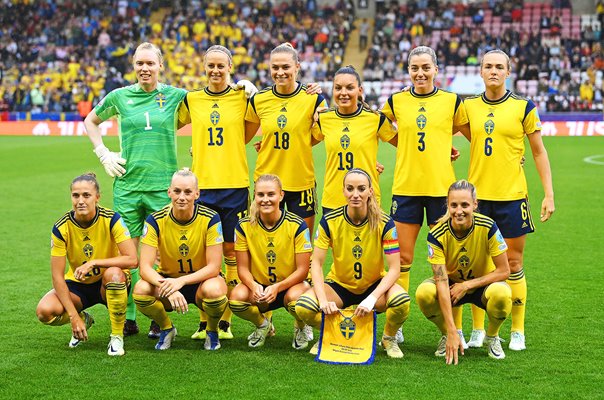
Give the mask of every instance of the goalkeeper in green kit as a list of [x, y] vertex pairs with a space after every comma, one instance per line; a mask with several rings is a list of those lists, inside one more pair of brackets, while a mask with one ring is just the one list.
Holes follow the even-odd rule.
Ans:
[[[176, 134], [178, 127], [178, 109], [187, 92], [183, 89], [177, 88], [158, 82], [159, 74], [163, 67], [163, 58], [160, 48], [150, 43], [142, 43], [137, 48], [133, 57], [133, 64], [137, 79], [136, 84], [114, 90], [106, 95], [84, 120], [88, 135], [94, 146], [94, 150], [108, 174], [115, 178], [113, 188], [114, 209], [122, 216], [137, 247], [146, 216], [162, 208], [170, 202], [167, 192], [173, 174], [177, 171]], [[104, 121], [112, 117], [118, 118], [121, 153], [111, 152], [103, 143], [99, 126]], [[138, 327], [136, 323], [136, 308], [129, 293], [124, 336], [138, 333]], [[149, 334], [151, 338], [159, 336], [159, 328], [152, 325]], [[139, 272], [136, 268], [132, 273], [132, 288], [139, 279]]]

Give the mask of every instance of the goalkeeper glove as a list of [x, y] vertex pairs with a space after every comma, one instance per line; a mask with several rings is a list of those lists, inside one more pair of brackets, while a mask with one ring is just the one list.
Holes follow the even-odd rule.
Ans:
[[121, 177], [126, 171], [123, 166], [126, 162], [126, 159], [122, 158], [120, 153], [111, 152], [105, 145], [101, 144], [94, 149], [94, 151], [97, 156], [105, 169], [106, 173], [111, 177]]
[[251, 82], [247, 80], [241, 80], [237, 82], [236, 87], [239, 89], [244, 89], [246, 97], [248, 99], [258, 91], [254, 84]]

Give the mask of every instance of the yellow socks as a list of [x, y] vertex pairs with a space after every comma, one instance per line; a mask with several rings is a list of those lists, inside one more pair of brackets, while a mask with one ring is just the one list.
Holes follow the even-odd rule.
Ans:
[[125, 282], [109, 282], [105, 284], [107, 305], [111, 326], [111, 335], [123, 335], [123, 330], [126, 318], [126, 311], [128, 299], [127, 286]]
[[511, 289], [512, 297], [512, 322], [511, 331], [514, 331], [524, 333], [525, 311], [527, 296], [527, 285], [524, 271], [522, 268], [519, 272], [511, 273], [506, 283], [507, 282]]
[[208, 316], [207, 327], [207, 331], [217, 332], [218, 324], [220, 319], [228, 305], [228, 301], [227, 297], [223, 295], [223, 296], [213, 299], [203, 299], [202, 304], [203, 309]]
[[302, 294], [296, 303], [295, 310], [296, 315], [306, 324], [311, 326], [317, 329], [320, 329], [321, 323], [321, 311], [318, 302], [316, 298], [313, 294]]
[[133, 294], [134, 303], [135, 303], [139, 311], [149, 318], [155, 321], [159, 325], [161, 330], [169, 329], [173, 326], [171, 321], [162, 303], [155, 298], [154, 296]]
[[402, 291], [397, 293], [396, 293], [389, 298], [387, 302], [386, 319], [384, 330], [384, 335], [389, 336], [395, 336], [397, 331], [402, 325], [408, 317], [410, 308], [410, 297], [406, 291]]
[[265, 321], [265, 316], [259, 311], [258, 307], [250, 303], [236, 300], [230, 300], [229, 303], [230, 308], [234, 314], [243, 319], [251, 322], [257, 327], [261, 325]]

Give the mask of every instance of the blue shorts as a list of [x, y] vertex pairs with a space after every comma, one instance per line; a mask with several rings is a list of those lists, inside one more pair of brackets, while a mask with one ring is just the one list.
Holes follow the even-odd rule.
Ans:
[[179, 290], [181, 294], [186, 298], [187, 304], [197, 304], [196, 301], [196, 294], [201, 283], [195, 283], [193, 284], [185, 285]]
[[[194, 283], [195, 284], [184, 285], [179, 291], [185, 298], [188, 304], [197, 304], [196, 299], [196, 294], [200, 286], [204, 282]], [[169, 278], [171, 277], [161, 274], [164, 278]], [[220, 277], [225, 278], [221, 272]], [[165, 303], [169, 305], [169, 302]]]
[[446, 213], [446, 197], [416, 196], [403, 196], [393, 195], [392, 199], [391, 214], [392, 218], [396, 222], [422, 225], [424, 218], [424, 208], [428, 225], [432, 225], [436, 224], [437, 220]]
[[379, 284], [381, 282], [381, 278], [375, 282], [361, 294], [355, 294], [351, 292], [336, 282], [331, 280], [326, 280], [325, 284], [329, 286], [333, 289], [343, 302], [342, 309], [346, 308], [352, 305], [357, 305], [361, 303]]
[[234, 231], [237, 224], [240, 219], [248, 215], [249, 205], [249, 192], [248, 188], [237, 188], [235, 189], [204, 189], [200, 190], [200, 196], [197, 202], [215, 211], [219, 214], [223, 230], [223, 235], [225, 242], [233, 243], [235, 239]]
[[[266, 304], [260, 303], [260, 305], [256, 304], [262, 313], [263, 312], [272, 311], [286, 306], [285, 303], [285, 295], [287, 291], [288, 290], [285, 290], [278, 293], [276, 299], [272, 302], [268, 304], [268, 307], [264, 308], [263, 306]], [[267, 286], [265, 285], [259, 284], [265, 289]]]
[[[458, 301], [455, 305], [455, 307], [460, 306], [464, 304], [470, 303], [476, 305], [482, 309], [486, 309], [486, 307], [482, 300], [484, 293], [489, 285], [477, 288], [473, 293], [468, 293]], [[452, 286], [453, 282], [449, 285]]]
[[280, 205], [280, 209], [288, 208], [286, 209], [302, 218], [306, 218], [314, 216], [316, 213], [317, 203], [316, 188], [299, 191], [284, 191], [284, 198]]
[[106, 307], [106, 301], [104, 301], [101, 295], [102, 279], [101, 279], [96, 282], [88, 284], [69, 280], [65, 281], [70, 292], [78, 296], [83, 306], [83, 310], [84, 310], [97, 304], [104, 304]]
[[478, 211], [483, 214], [493, 219], [496, 223], [501, 233], [504, 238], [516, 238], [534, 232], [534, 225], [532, 219], [528, 198], [510, 201], [501, 201], [479, 200], [478, 205]]

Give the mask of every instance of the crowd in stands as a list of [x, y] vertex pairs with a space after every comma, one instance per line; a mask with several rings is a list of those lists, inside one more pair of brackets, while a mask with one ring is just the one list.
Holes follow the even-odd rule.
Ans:
[[[340, 0], [332, 7], [318, 7], [316, 0], [236, 0], [220, 4], [207, 0], [182, 0], [178, 2], [155, 0], [112, 0], [56, 1], [0, 0], [0, 111], [63, 112], [79, 112], [84, 116], [105, 93], [136, 81], [129, 61], [134, 49], [142, 41], [151, 41], [162, 48], [165, 58], [164, 82], [191, 90], [205, 86], [202, 62], [204, 50], [214, 44], [224, 45], [233, 52], [236, 79], [247, 78], [261, 88], [271, 84], [268, 61], [270, 49], [288, 40], [300, 51], [302, 82], [330, 81], [335, 71], [343, 65], [344, 52], [355, 21], [354, 0]], [[441, 71], [440, 82], [445, 83], [452, 73], [476, 73], [481, 54], [493, 48], [501, 48], [512, 55], [515, 90], [536, 99], [542, 110], [559, 111], [601, 109], [604, 60], [601, 46], [604, 5], [599, 1], [593, 19], [586, 20], [571, 14], [570, 0], [556, 0], [531, 7], [521, 1], [489, 0], [485, 3], [465, 2], [451, 3], [440, 0], [411, 0], [402, 6], [395, 0], [378, 2], [373, 38], [369, 38], [368, 56], [363, 71], [369, 103], [377, 106], [389, 92], [398, 88], [397, 83], [387, 86], [375, 83], [389, 81], [407, 83], [406, 60], [411, 48], [422, 43], [437, 49]], [[366, 36], [369, 28], [366, 21], [357, 20], [356, 24]]]
[[[344, 52], [354, 19], [354, 8], [350, 0], [341, 0], [331, 7], [318, 8], [315, 0], [296, 0], [275, 5], [267, 0], [242, 0], [219, 4], [209, 0], [193, 0], [174, 2], [143, 0], [31, 1], [3, 0], [0, 9], [0, 111], [65, 112], [81, 110], [84, 115], [105, 93], [136, 81], [129, 60], [137, 44], [144, 40], [157, 44], [165, 55], [165, 66], [162, 81], [191, 90], [197, 89], [205, 85], [202, 60], [205, 49], [214, 44], [222, 44], [233, 51], [236, 79], [247, 78], [261, 88], [271, 84], [268, 61], [270, 49], [287, 40], [300, 50], [302, 66], [302, 80], [306, 82], [328, 79], [342, 65]], [[152, 8], [164, 19], [155, 22], [151, 20]], [[156, 10], [163, 6], [167, 11]]]
[[[383, 10], [376, 14], [373, 44], [369, 51], [364, 68], [364, 80], [384, 81], [391, 80], [406, 82], [406, 62], [410, 49], [421, 44], [432, 46], [436, 50], [441, 71], [441, 80], [445, 81], [457, 74], [478, 74], [481, 55], [492, 49], [499, 48], [511, 55], [514, 90], [535, 100], [543, 111], [578, 111], [602, 109], [604, 58], [601, 29], [604, 24], [604, 6], [600, 0], [593, 15], [573, 15], [570, 0], [557, 0], [540, 3], [531, 3], [520, 0], [489, 0], [485, 2], [462, 2], [454, 3], [436, 0], [411, 0], [400, 6], [396, 0], [383, 6]], [[375, 93], [383, 98], [385, 93]]]

